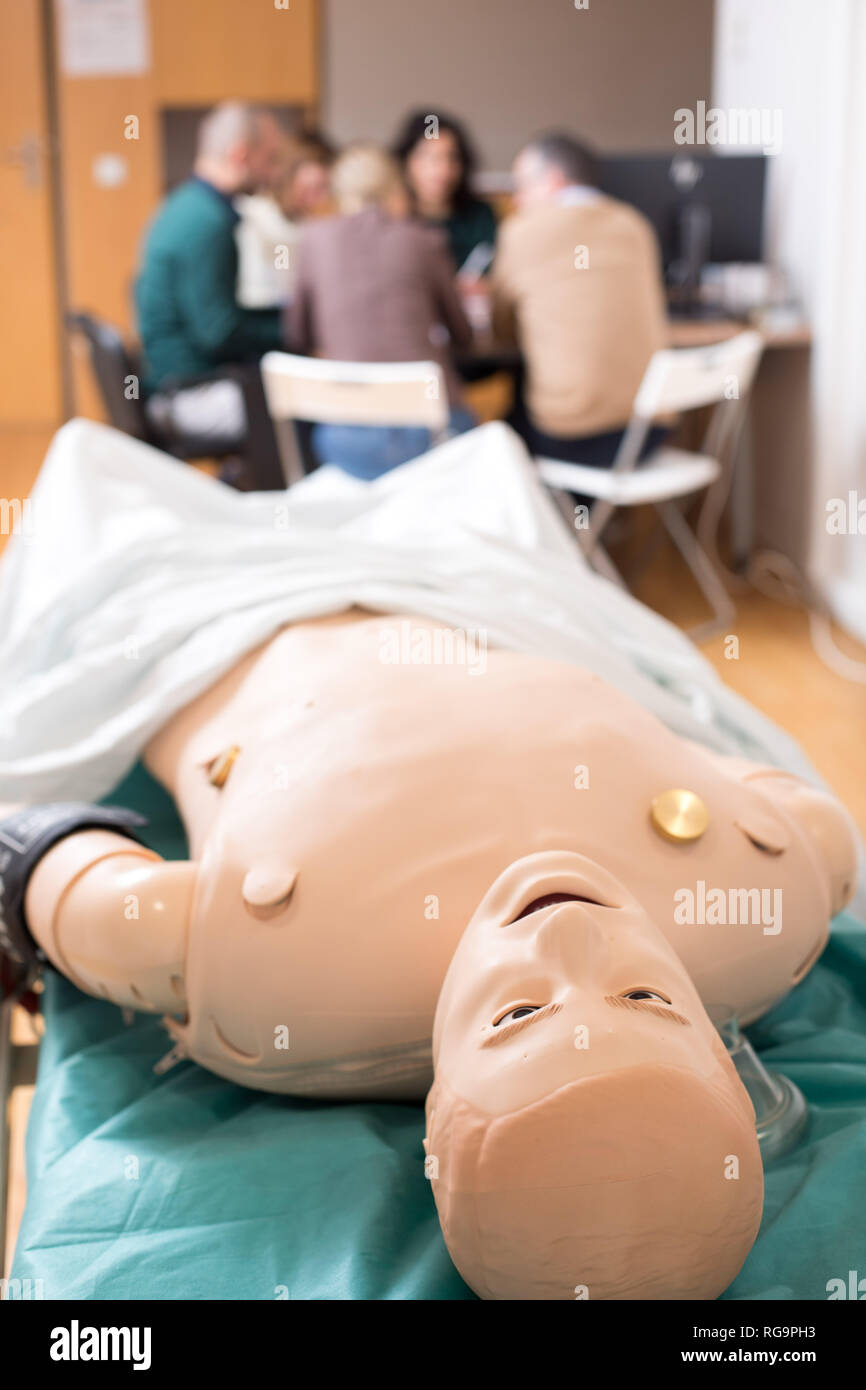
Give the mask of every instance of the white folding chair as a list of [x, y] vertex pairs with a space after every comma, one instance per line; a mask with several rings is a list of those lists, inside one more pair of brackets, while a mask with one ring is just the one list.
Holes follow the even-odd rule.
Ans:
[[431, 431], [431, 441], [436, 444], [447, 432], [449, 413], [446, 387], [441, 367], [434, 361], [383, 363], [352, 363], [270, 352], [260, 361], [265, 396], [277, 438], [287, 487], [301, 479], [304, 469], [295, 426], [297, 419], [329, 424], [425, 427]]
[[[659, 350], [650, 360], [635, 399], [633, 413], [610, 470], [543, 458], [537, 460], [540, 476], [553, 493], [570, 526], [574, 527], [574, 507], [570, 494], [579, 493], [595, 499], [587, 527], [575, 531], [586, 557], [600, 573], [626, 587], [599, 540], [617, 507], [652, 504], [711, 607], [714, 618], [690, 630], [694, 638], [704, 637], [730, 622], [736, 610], [713, 565], [676, 502], [712, 485], [720, 477], [724, 460], [730, 458], [763, 346], [761, 334], [746, 330], [728, 341], [697, 349]], [[655, 418], [715, 404], [700, 453], [662, 445], [640, 462], [646, 438]]]

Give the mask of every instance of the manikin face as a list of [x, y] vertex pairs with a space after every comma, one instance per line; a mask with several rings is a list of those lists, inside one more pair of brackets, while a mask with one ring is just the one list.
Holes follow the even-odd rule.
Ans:
[[638, 905], [613, 877], [577, 853], [555, 851], [532, 855], [511, 865], [490, 889], [464, 935], [443, 987], [434, 1030], [435, 1081], [427, 1102], [426, 1164], [448, 1250], [465, 1280], [483, 1297], [504, 1299], [704, 1299], [718, 1296], [737, 1274], [757, 1232], [762, 1206], [762, 1172], [751, 1104], [677, 957]]
[[490, 889], [461, 940], [442, 992], [433, 1044], [438, 1073], [465, 1099], [490, 1114], [500, 1114], [531, 1103], [574, 1081], [641, 1064], [675, 1066], [705, 1077], [719, 1070], [715, 1032], [679, 959], [628, 891], [600, 866], [577, 854], [559, 851], [528, 856], [509, 867]]

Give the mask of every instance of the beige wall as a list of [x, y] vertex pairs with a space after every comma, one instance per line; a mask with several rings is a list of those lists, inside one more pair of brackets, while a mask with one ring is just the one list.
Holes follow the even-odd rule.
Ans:
[[390, 139], [401, 115], [409, 108], [450, 111], [470, 122], [487, 170], [504, 170], [526, 135], [551, 125], [581, 131], [602, 150], [666, 149], [672, 145], [673, 113], [679, 107], [710, 99], [713, 0], [589, 0], [589, 9], [576, 9], [572, 0], [342, 0], [322, 0], [322, 115], [325, 124], [337, 139], [363, 138]]

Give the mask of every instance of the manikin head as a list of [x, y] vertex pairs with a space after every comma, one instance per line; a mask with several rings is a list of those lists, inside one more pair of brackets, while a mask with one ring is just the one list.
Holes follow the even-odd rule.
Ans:
[[427, 1164], [448, 1250], [469, 1286], [486, 1298], [703, 1299], [716, 1297], [734, 1279], [757, 1233], [762, 1206], [762, 1170], [751, 1103], [685, 971], [671, 948], [630, 894], [608, 873], [578, 854], [557, 851], [532, 855], [511, 865], [489, 889], [460, 942], [443, 986], [434, 1027], [435, 1082], [427, 1101]]
[[513, 166], [515, 202], [520, 210], [555, 201], [558, 195], [569, 186], [595, 186], [597, 179], [594, 157], [587, 148], [569, 135], [557, 133], [551, 133], [537, 136], [518, 154]]
[[238, 102], [224, 102], [212, 109], [199, 125], [195, 173], [229, 196], [271, 189], [283, 166], [286, 140], [277, 118], [266, 109]]

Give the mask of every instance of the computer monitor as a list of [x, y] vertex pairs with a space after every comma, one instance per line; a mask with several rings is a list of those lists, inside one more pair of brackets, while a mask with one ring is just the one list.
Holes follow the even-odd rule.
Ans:
[[702, 265], [720, 262], [761, 262], [763, 255], [766, 156], [760, 155], [697, 154], [683, 151], [672, 155], [634, 155], [602, 157], [599, 161], [601, 190], [638, 208], [652, 224], [659, 239], [666, 277], [674, 302], [686, 310], [695, 306]]

